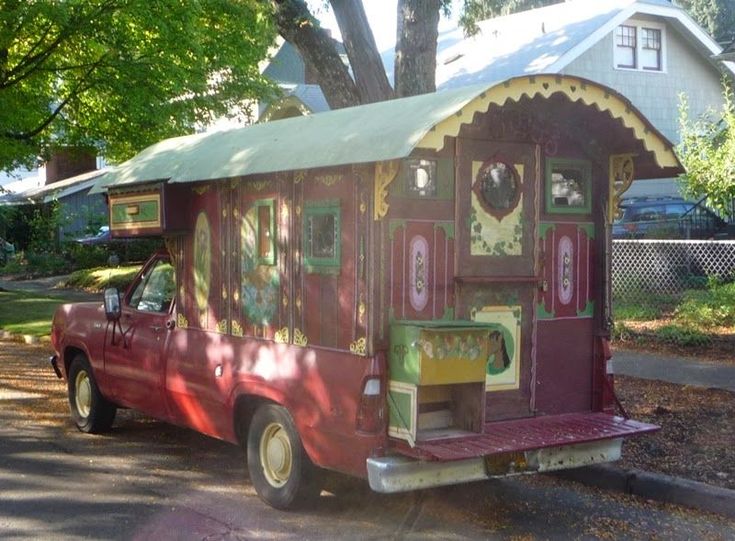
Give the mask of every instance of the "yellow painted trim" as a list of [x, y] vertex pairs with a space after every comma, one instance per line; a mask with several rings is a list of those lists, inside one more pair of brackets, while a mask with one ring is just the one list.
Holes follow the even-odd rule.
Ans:
[[388, 187], [392, 181], [396, 178], [400, 168], [400, 162], [395, 160], [376, 163], [375, 168], [374, 191], [374, 220], [381, 220], [387, 213], [390, 205], [387, 203]]
[[438, 151], [444, 146], [445, 136], [457, 137], [462, 125], [472, 123], [475, 113], [487, 111], [491, 104], [502, 106], [508, 99], [517, 102], [523, 97], [533, 98], [537, 96], [548, 98], [557, 93], [562, 93], [574, 102], [578, 101], [590, 106], [594, 106], [601, 112], [607, 112], [614, 118], [621, 120], [624, 126], [633, 130], [637, 139], [641, 141], [647, 150], [654, 153], [656, 163], [661, 167], [678, 167], [679, 163], [672, 149], [656, 134], [650, 131], [645, 121], [624, 101], [604, 88], [578, 78], [556, 75], [541, 75], [515, 78], [495, 86], [482, 93], [453, 115], [437, 124], [419, 143], [416, 147]]

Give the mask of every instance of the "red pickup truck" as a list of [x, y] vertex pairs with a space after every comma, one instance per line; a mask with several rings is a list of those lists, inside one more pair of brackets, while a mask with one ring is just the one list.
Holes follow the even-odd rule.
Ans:
[[96, 189], [107, 193], [112, 238], [162, 236], [168, 250], [151, 258], [123, 297], [115, 290], [105, 291], [105, 302], [61, 306], [53, 322], [54, 369], [67, 380], [72, 417], [82, 432], [110, 429], [117, 407], [128, 407], [245, 447], [250, 477], [259, 495], [272, 506], [285, 508], [320, 490], [318, 467], [366, 478], [376, 492], [396, 492], [616, 460], [624, 438], [658, 428], [628, 419], [616, 401], [608, 362], [611, 313], [610, 232], [618, 201], [634, 178], [668, 178], [682, 171], [670, 144], [623, 96], [594, 82], [557, 74], [520, 77], [489, 86], [463, 88], [209, 134], [199, 134], [158, 142], [103, 177]]

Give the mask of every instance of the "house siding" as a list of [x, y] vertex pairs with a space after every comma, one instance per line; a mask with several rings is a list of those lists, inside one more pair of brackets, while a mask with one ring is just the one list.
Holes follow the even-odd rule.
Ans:
[[[609, 34], [568, 65], [561, 73], [586, 78], [606, 85], [618, 91], [630, 100], [653, 124], [665, 136], [676, 145], [680, 141], [679, 124], [679, 95], [686, 94], [690, 109], [690, 118], [695, 118], [712, 109], [721, 110], [723, 99], [720, 72], [711, 65], [671, 26], [667, 25], [665, 32], [666, 72], [652, 72], [614, 69], [613, 33]], [[675, 178], [634, 182], [626, 196], [650, 196], [679, 195], [679, 183]]]
[[613, 33], [609, 34], [567, 66], [561, 73], [587, 78], [606, 85], [620, 92], [625, 96], [670, 140], [677, 144], [679, 140], [679, 125], [678, 110], [680, 93], [687, 95], [692, 119], [712, 108], [721, 109], [723, 102], [720, 72], [702, 58], [671, 26], [666, 26], [666, 72], [649, 72], [629, 70], [618, 70], [613, 67]]

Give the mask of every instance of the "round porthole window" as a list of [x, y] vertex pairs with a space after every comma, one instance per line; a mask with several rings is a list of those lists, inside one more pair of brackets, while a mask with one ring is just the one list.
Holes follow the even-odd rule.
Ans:
[[473, 189], [487, 212], [496, 217], [500, 218], [510, 213], [519, 203], [521, 187], [517, 173], [513, 167], [501, 161], [492, 160], [485, 163], [479, 171], [474, 183]]

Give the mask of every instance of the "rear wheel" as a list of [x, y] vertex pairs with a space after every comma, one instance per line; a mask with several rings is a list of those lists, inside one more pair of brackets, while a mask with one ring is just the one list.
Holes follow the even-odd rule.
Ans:
[[305, 452], [291, 416], [284, 407], [268, 404], [257, 408], [250, 424], [247, 441], [247, 461], [251, 480], [257, 493], [266, 503], [278, 509], [288, 509], [315, 498], [320, 492], [316, 477], [316, 468], [311, 462]]
[[79, 430], [88, 433], [98, 433], [108, 431], [113, 423], [117, 407], [102, 396], [98, 388], [88, 361], [84, 355], [78, 354], [71, 362], [68, 374], [68, 395], [72, 419]]

